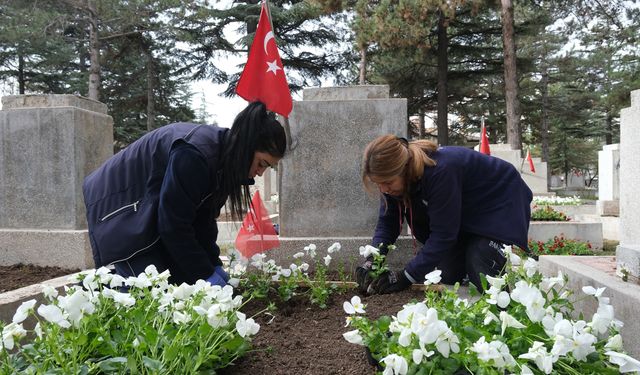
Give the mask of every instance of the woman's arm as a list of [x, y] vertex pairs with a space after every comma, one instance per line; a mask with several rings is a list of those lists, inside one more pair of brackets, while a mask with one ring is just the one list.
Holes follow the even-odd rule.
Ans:
[[162, 241], [168, 252], [174, 266], [180, 269], [182, 274], [191, 276], [190, 282], [194, 282], [198, 279], [205, 279], [214, 273], [215, 266], [207, 252], [211, 252], [212, 248], [204, 248], [198, 240], [194, 226], [201, 225], [200, 221], [206, 219], [198, 216], [197, 209], [205, 197], [210, 193], [209, 189], [210, 173], [204, 156], [194, 147], [186, 143], [182, 143], [177, 145], [172, 149], [160, 193], [160, 200], [158, 212], [158, 227]]

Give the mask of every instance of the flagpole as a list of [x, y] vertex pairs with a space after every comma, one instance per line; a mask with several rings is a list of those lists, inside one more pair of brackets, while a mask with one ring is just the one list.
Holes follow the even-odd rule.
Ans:
[[526, 155], [522, 160], [520, 171], [521, 174], [523, 170], [524, 161], [525, 163]]
[[[283, 127], [285, 131], [286, 141], [286, 146], [288, 151], [292, 151], [295, 147], [293, 144], [292, 138], [289, 121], [287, 117], [282, 116], [283, 120]], [[274, 29], [268, 0], [263, 0], [263, 5], [264, 3], [266, 11], [270, 24], [272, 32]], [[275, 37], [275, 32], [274, 35]]]

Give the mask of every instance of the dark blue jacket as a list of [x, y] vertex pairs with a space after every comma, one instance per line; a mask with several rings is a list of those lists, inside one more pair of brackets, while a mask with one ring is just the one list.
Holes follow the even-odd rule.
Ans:
[[415, 237], [425, 245], [405, 267], [406, 271], [417, 280], [423, 280], [425, 275], [434, 269], [443, 257], [455, 246], [461, 232], [474, 234], [497, 240], [506, 244], [514, 244], [524, 249], [527, 248], [532, 193], [514, 166], [507, 162], [463, 147], [448, 146], [442, 147], [429, 156], [438, 163], [433, 167], [425, 167], [424, 173], [420, 181], [410, 188], [411, 209], [395, 199], [387, 196], [382, 199], [379, 217], [372, 243], [375, 247], [381, 243], [390, 244], [395, 242], [401, 231], [400, 221], [403, 216], [412, 227]]
[[102, 166], [85, 178], [83, 186], [89, 232], [96, 267], [120, 262], [144, 251], [156, 252], [168, 266], [174, 282], [190, 282], [213, 275], [215, 265], [220, 265], [219, 249], [215, 243], [218, 231], [215, 219], [227, 199], [220, 189], [221, 177], [221, 159], [224, 142], [228, 129], [187, 123], [175, 123], [155, 130], [147, 134], [105, 162]]

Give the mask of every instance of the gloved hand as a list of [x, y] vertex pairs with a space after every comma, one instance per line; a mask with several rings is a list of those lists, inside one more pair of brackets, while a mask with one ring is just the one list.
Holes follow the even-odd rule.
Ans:
[[229, 281], [229, 277], [228, 273], [224, 270], [222, 266], [216, 266], [214, 270], [214, 273], [218, 274], [225, 282], [227, 282]]
[[370, 256], [362, 265], [356, 268], [355, 274], [359, 292], [362, 294], [366, 295], [368, 290], [369, 286], [373, 280], [373, 278], [370, 274], [373, 264], [373, 257]]
[[406, 272], [403, 270], [395, 271], [389, 270], [384, 273], [370, 283], [367, 292], [369, 294], [386, 294], [398, 292], [406, 289], [410, 287], [412, 282], [407, 276]]
[[229, 279], [228, 275], [221, 266], [216, 266], [214, 270], [214, 273], [206, 279], [211, 285], [218, 285], [222, 287], [224, 287]]

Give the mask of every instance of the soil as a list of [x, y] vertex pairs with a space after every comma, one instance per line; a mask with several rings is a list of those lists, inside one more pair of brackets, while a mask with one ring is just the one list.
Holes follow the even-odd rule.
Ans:
[[58, 277], [68, 275], [80, 271], [47, 266], [43, 267], [30, 265], [17, 264], [19, 265], [4, 266], [0, 266], [0, 294], [5, 292], [41, 282]]
[[[252, 342], [253, 350], [247, 353], [235, 363], [220, 372], [221, 375], [296, 374], [326, 375], [330, 374], [351, 375], [370, 375], [375, 373], [375, 368], [368, 362], [364, 347], [348, 343], [341, 334], [353, 329], [345, 326], [346, 314], [343, 309], [343, 302], [349, 299], [358, 292], [354, 291], [333, 295], [325, 310], [311, 304], [307, 296], [297, 296], [285, 303], [277, 303], [278, 309], [272, 316], [263, 313], [255, 317], [256, 322], [260, 324], [260, 330]], [[395, 315], [404, 305], [413, 299], [422, 300], [425, 292], [408, 290], [400, 293], [389, 295], [361, 296], [363, 302], [366, 306], [366, 316], [373, 320], [385, 315]], [[263, 309], [268, 304], [264, 301], [250, 301], [242, 310], [249, 316]]]

